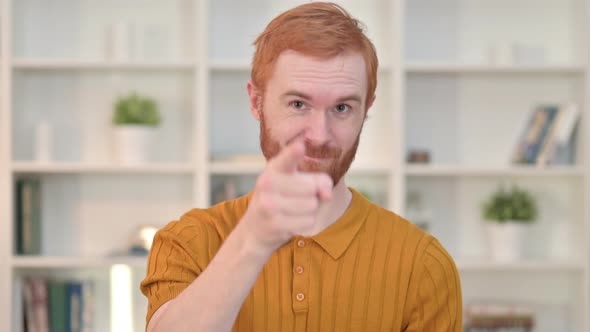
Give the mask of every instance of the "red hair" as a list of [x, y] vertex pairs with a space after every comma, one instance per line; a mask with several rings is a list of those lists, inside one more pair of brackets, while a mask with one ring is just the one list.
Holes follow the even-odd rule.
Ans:
[[254, 42], [255, 50], [252, 65], [251, 78], [254, 84], [263, 94], [266, 88], [266, 84], [272, 73], [278, 56], [284, 51], [288, 49], [309, 55], [324, 58], [329, 58], [347, 51], [359, 52], [363, 56], [366, 67], [367, 77], [367, 101], [374, 96], [377, 83], [377, 72], [378, 62], [375, 47], [364, 33], [364, 25], [350, 15], [347, 11], [337, 4], [324, 2], [315, 2], [298, 6], [283, 13], [272, 20]]

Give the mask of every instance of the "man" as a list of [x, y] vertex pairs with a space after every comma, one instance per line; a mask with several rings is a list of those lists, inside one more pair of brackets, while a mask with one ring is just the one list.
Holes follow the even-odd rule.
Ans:
[[205, 209], [194, 209], [168, 225], [156, 234], [150, 255], [147, 275], [140, 287], [149, 300], [147, 320], [150, 331], [461, 331], [462, 307], [459, 277], [454, 263], [438, 241], [401, 217], [371, 203], [345, 184], [344, 177], [355, 155], [363, 123], [375, 97], [377, 62], [376, 51], [355, 20], [340, 7], [327, 3], [310, 3], [291, 9], [274, 19], [256, 41], [251, 80], [247, 84], [251, 112], [260, 123], [261, 148], [268, 162], [253, 191], [246, 196]]

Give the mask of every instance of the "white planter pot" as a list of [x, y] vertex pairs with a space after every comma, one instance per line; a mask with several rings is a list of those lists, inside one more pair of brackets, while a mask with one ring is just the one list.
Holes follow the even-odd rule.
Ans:
[[135, 165], [145, 163], [149, 160], [149, 152], [152, 145], [153, 128], [144, 126], [133, 126], [117, 126], [114, 130], [114, 148], [116, 161], [122, 164], [129, 165]]
[[488, 237], [489, 251], [491, 259], [500, 262], [512, 262], [519, 261], [522, 257], [522, 240], [524, 231], [526, 226], [518, 222], [509, 221], [504, 223], [486, 222], [486, 228]]

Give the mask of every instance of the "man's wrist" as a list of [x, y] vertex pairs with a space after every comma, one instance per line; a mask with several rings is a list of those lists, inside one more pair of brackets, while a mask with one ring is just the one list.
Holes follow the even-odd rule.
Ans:
[[243, 255], [255, 259], [267, 260], [272, 254], [276, 249], [260, 240], [254, 236], [253, 232], [248, 229], [246, 223], [240, 222], [235, 230], [235, 235], [239, 238], [240, 248]]

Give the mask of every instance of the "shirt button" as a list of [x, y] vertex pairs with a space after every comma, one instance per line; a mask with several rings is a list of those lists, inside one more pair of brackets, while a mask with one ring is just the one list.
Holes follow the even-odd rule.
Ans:
[[305, 269], [301, 266], [297, 266], [295, 271], [296, 271], [297, 274], [303, 274], [304, 270]]
[[305, 299], [305, 295], [303, 293], [299, 293], [296, 295], [296, 299], [299, 301], [303, 301]]
[[301, 248], [303, 248], [305, 246], [305, 242], [304, 240], [300, 240], [297, 242], [297, 246]]

